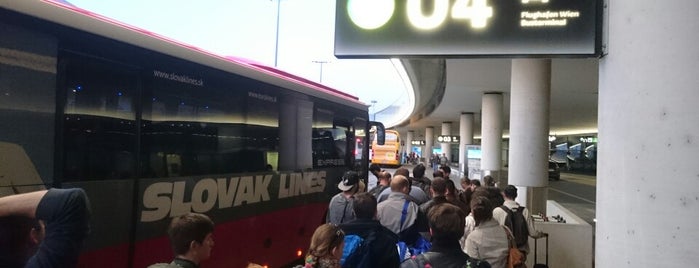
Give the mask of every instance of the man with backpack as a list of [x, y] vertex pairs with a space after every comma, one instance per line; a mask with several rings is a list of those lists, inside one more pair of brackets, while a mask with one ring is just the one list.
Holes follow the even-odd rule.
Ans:
[[390, 230], [385, 227], [376, 219], [377, 207], [377, 202], [375, 197], [368, 193], [355, 194], [353, 201], [353, 209], [356, 219], [338, 226], [345, 232], [345, 244], [341, 261], [342, 267], [355, 267], [359, 268], [370, 267], [398, 267], [400, 262], [396, 245], [398, 241], [398, 236]]
[[517, 194], [517, 188], [512, 185], [508, 185], [503, 191], [503, 196], [505, 200], [502, 206], [498, 207], [493, 210], [493, 218], [498, 221], [500, 225], [508, 227], [511, 231], [513, 235], [518, 248], [523, 253], [525, 261], [529, 251], [528, 238], [530, 236], [534, 238], [539, 238], [549, 235], [536, 229], [533, 223], [533, 219], [526, 207], [522, 206], [515, 201]]

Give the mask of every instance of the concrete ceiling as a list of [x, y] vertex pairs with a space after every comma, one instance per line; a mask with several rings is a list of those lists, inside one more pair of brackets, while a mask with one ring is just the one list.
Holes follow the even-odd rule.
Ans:
[[[446, 59], [446, 84], [441, 100], [436, 101], [436, 108], [419, 107], [421, 99], [429, 99], [433, 95], [442, 93], [438, 89], [415, 86], [416, 96], [418, 104], [413, 114], [422, 114], [395, 128], [402, 133], [411, 130], [415, 132], [414, 139], [424, 139], [425, 128], [431, 126], [435, 128], [435, 135], [440, 135], [442, 122], [452, 122], [451, 135], [458, 135], [460, 116], [461, 112], [470, 112], [475, 114], [474, 135], [480, 137], [482, 95], [486, 92], [502, 92], [504, 99], [504, 134], [509, 135], [509, 120], [511, 59]], [[598, 59], [552, 59], [550, 118], [550, 133], [560, 135], [597, 133]], [[413, 64], [405, 68], [416, 68], [433, 66], [428, 64]], [[413, 80], [433, 80], [437, 78], [414, 76]], [[418, 74], [435, 73], [416, 70], [407, 72]], [[413, 81], [414, 86], [421, 84]]]

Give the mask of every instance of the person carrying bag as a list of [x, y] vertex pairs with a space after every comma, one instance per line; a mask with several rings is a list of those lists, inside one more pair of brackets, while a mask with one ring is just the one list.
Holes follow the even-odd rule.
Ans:
[[526, 267], [524, 263], [524, 254], [519, 250], [517, 246], [513, 235], [507, 227], [503, 226], [503, 228], [507, 235], [509, 250], [507, 262], [507, 268], [519, 268]]

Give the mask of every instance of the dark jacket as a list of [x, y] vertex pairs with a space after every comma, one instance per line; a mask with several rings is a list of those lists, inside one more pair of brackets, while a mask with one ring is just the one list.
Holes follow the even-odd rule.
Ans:
[[427, 263], [431, 267], [438, 268], [460, 268], [464, 267], [479, 268], [491, 268], [490, 264], [484, 261], [471, 258], [461, 250], [458, 240], [444, 241], [446, 242], [437, 241], [433, 241], [432, 247], [429, 252], [416, 256], [401, 263], [401, 268], [425, 268]]
[[418, 178], [412, 178], [414, 177], [409, 178], [412, 182], [412, 186], [416, 186], [420, 188], [427, 194], [429, 198], [432, 198], [430, 190], [431, 185], [431, 181], [429, 178], [422, 176], [424, 177]]
[[427, 215], [429, 211], [433, 206], [444, 203], [448, 203], [448, 202], [445, 196], [436, 196], [432, 198], [432, 199], [425, 203], [421, 204], [419, 208], [420, 210], [423, 214]]
[[397, 235], [390, 230], [380, 224], [380, 222], [376, 220], [362, 219], [356, 219], [338, 226], [347, 234], [345, 235], [357, 235], [365, 239], [368, 237], [369, 233], [373, 231], [376, 232], [376, 239], [371, 244], [372, 267], [399, 267], [400, 263], [396, 244], [399, 240]]

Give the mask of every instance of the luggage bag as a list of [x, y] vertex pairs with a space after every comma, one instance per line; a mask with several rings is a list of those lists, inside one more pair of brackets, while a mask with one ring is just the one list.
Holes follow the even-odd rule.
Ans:
[[539, 239], [534, 239], [535, 243], [534, 244], [534, 263], [533, 268], [548, 268], [548, 261], [549, 239], [548, 235], [544, 236], [546, 240], [546, 264], [543, 264], [537, 263], [537, 252], [538, 254], [537, 247], [537, 243]]

